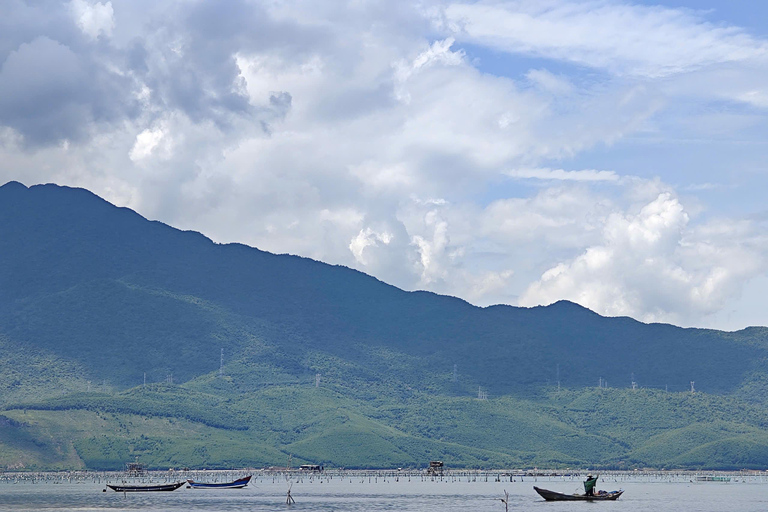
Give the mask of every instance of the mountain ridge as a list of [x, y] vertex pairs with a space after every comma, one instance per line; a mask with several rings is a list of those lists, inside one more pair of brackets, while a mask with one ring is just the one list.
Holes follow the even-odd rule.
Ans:
[[[32, 204], [15, 203], [13, 212], [28, 211], [23, 234], [7, 232], [13, 222], [3, 222], [3, 238], [7, 243], [16, 238], [15, 248], [30, 247], [37, 257], [28, 254], [0, 260], [13, 270], [2, 274], [5, 293], [13, 289], [13, 276], [24, 277], [13, 298], [31, 299], [36, 286], [47, 287], [47, 298], [67, 292], [66, 301], [78, 304], [76, 284], [84, 288], [83, 299], [107, 291], [95, 284], [99, 279], [124, 284], [122, 300], [130, 302], [128, 290], [147, 299], [150, 289], [165, 290], [172, 295], [187, 295], [219, 304], [232, 313], [253, 318], [290, 320], [297, 331], [293, 343], [300, 345], [323, 343], [338, 356], [361, 344], [384, 344], [419, 355], [434, 354], [436, 344], [456, 353], [455, 362], [443, 361], [448, 370], [459, 361], [478, 357], [476, 348], [499, 351], [512, 342], [530, 358], [547, 357], [549, 373], [559, 364], [564, 378], [572, 373], [567, 360], [577, 359], [582, 367], [598, 366], [577, 349], [580, 344], [599, 352], [634, 350], [635, 354], [623, 358], [620, 354], [599, 366], [615, 367], [604, 379], [616, 380], [620, 359], [626, 365], [625, 382], [648, 371], [649, 352], [661, 350], [659, 346], [644, 348], [658, 335], [667, 339], [664, 350], [681, 361], [693, 345], [690, 338], [698, 338], [698, 349], [706, 343], [715, 355], [708, 364], [711, 370], [738, 358], [729, 368], [730, 374], [759, 355], [753, 348], [737, 343], [723, 350], [724, 332], [712, 330], [687, 330], [667, 324], [644, 324], [628, 317], [603, 317], [568, 300], [533, 309], [510, 306], [475, 307], [462, 299], [425, 292], [406, 292], [356, 270], [296, 256], [272, 254], [240, 244], [216, 244], [200, 233], [178, 230], [157, 221], [150, 221], [128, 209], [116, 207], [88, 191], [43, 184], [23, 190], [18, 184], [10, 187], [16, 195], [30, 195]], [[733, 378], [714, 387], [723, 390], [734, 389], [738, 384]], [[13, 271], [36, 266], [45, 267], [47, 272]], [[0, 192], [0, 203], [7, 204], [8, 184]], [[9, 219], [8, 208], [0, 208], [0, 219]], [[556, 351], [571, 349], [559, 363]], [[624, 331], [624, 340], [611, 334], [616, 329]], [[518, 363], [514, 350], [503, 355]], [[585, 375], [579, 375], [578, 385], [588, 385]], [[682, 332], [688, 334], [689, 342], [679, 341]], [[328, 336], [336, 338], [337, 345], [327, 343]], [[591, 381], [601, 376], [597, 367]], [[745, 331], [761, 338], [760, 331]], [[35, 217], [48, 210], [48, 217]]]

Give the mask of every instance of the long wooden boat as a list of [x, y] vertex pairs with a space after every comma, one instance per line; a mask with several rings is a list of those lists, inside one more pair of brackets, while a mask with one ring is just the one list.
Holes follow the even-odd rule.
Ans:
[[199, 489], [213, 489], [236, 488], [242, 488], [248, 485], [252, 475], [247, 476], [231, 482], [218, 483], [200, 482], [196, 482], [191, 479], [187, 479], [188, 488]]
[[547, 501], [610, 501], [618, 499], [623, 494], [623, 490], [599, 493], [594, 495], [576, 494], [566, 494], [540, 488], [534, 486], [534, 490]]
[[113, 485], [107, 484], [107, 486], [117, 492], [146, 492], [169, 491], [173, 491], [184, 485], [184, 481], [171, 484], [147, 485]]

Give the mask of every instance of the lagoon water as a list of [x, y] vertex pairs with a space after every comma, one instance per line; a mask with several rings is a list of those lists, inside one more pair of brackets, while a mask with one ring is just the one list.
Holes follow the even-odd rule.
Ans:
[[[104, 484], [93, 479], [71, 480], [6, 480], [0, 483], [0, 512], [45, 511], [49, 512], [116, 511], [172, 512], [193, 511], [222, 512], [236, 511], [347, 512], [395, 511], [404, 512], [472, 511], [477, 512], [505, 512], [504, 491], [509, 492], [509, 510], [543, 512], [579, 511], [664, 512], [765, 512], [768, 508], [768, 482], [762, 478], [734, 478], [729, 482], [698, 482], [680, 478], [648, 478], [614, 477], [601, 478], [598, 487], [605, 490], [624, 489], [625, 493], [617, 502], [546, 502], [535, 493], [533, 485], [567, 493], [578, 491], [581, 485], [578, 477], [542, 477], [517, 479], [513, 482], [479, 478], [412, 478], [358, 477], [311, 478], [293, 477], [290, 484], [285, 477], [255, 475], [250, 485], [244, 489], [218, 490], [195, 490], [184, 487], [174, 492], [130, 493], [103, 492]], [[296, 504], [286, 506], [286, 494], [289, 484]]]

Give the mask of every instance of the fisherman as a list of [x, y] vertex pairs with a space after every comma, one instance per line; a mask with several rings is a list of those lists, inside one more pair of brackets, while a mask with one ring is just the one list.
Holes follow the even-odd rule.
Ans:
[[599, 475], [594, 477], [591, 473], [587, 475], [587, 478], [584, 483], [585, 493], [586, 496], [594, 496], [594, 492], [597, 480]]

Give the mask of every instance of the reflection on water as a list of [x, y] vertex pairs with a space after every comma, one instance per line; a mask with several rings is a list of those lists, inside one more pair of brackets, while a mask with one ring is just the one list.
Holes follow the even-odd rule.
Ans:
[[[11, 512], [34, 511], [60, 512], [79, 511], [129, 511], [162, 512], [191, 511], [223, 512], [228, 511], [314, 511], [327, 512], [414, 511], [425, 512], [450, 511], [505, 512], [504, 491], [509, 492], [509, 510], [530, 510], [544, 512], [604, 510], [627, 512], [763, 512], [768, 510], [768, 478], [735, 476], [728, 481], [698, 482], [695, 477], [634, 476], [630, 475], [602, 477], [597, 487], [608, 490], [624, 488], [626, 493], [616, 502], [590, 503], [573, 502], [559, 503], [544, 502], [533, 490], [533, 485], [567, 493], [578, 491], [582, 485], [580, 477], [544, 477], [504, 480], [454, 477], [441, 479], [344, 476], [303, 478], [294, 476], [289, 483], [285, 477], [255, 475], [250, 485], [244, 489], [204, 490], [182, 488], [174, 492], [130, 493], [103, 492], [105, 481], [96, 478], [66, 479], [12, 479], [6, 474], [0, 482], [0, 510]], [[286, 506], [286, 493], [289, 487], [296, 503]]]

